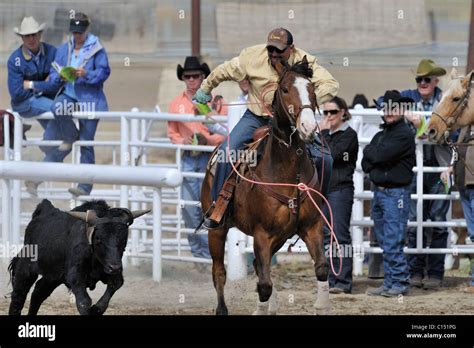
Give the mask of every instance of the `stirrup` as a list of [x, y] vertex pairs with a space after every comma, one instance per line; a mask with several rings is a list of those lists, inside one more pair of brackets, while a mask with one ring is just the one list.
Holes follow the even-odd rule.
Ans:
[[209, 230], [218, 228], [222, 226], [223, 225], [223, 221], [220, 222], [222, 223], [217, 223], [217, 222], [213, 220], [208, 217], [205, 217], [201, 225], [201, 227], [206, 229]]

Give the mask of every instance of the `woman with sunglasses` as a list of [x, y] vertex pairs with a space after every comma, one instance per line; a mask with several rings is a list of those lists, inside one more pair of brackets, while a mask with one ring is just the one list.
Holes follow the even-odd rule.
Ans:
[[[345, 293], [351, 293], [352, 289], [352, 244], [350, 232], [350, 221], [354, 196], [354, 189], [353, 176], [356, 165], [358, 150], [358, 141], [357, 134], [349, 125], [347, 121], [351, 118], [346, 102], [338, 96], [323, 104], [323, 112], [324, 118], [320, 123], [321, 133], [325, 142], [324, 146], [329, 146], [333, 160], [332, 173], [329, 186], [328, 200], [332, 210], [334, 231], [337, 237], [342, 255], [342, 272], [337, 278], [330, 269], [329, 278], [330, 293], [336, 294]], [[333, 248], [332, 252], [334, 268], [338, 272], [340, 259], [337, 254], [337, 248]], [[325, 236], [326, 254], [329, 258], [329, 229], [325, 225]], [[329, 221], [329, 211], [325, 205], [325, 214]]]

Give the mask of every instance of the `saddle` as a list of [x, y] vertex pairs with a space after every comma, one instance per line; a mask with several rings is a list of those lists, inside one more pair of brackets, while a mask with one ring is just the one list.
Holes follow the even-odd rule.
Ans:
[[[234, 193], [235, 187], [238, 182], [237, 175], [233, 170], [226, 179], [222, 189], [219, 194], [217, 201], [210, 215], [210, 219], [220, 224]], [[258, 152], [259, 149], [263, 143], [264, 139], [269, 135], [271, 127], [269, 126], [262, 126], [254, 131], [253, 136], [253, 141], [246, 145], [244, 153], [251, 153], [254, 151]], [[213, 178], [215, 175], [216, 165], [219, 154], [219, 148], [215, 149], [208, 163], [207, 169]], [[238, 171], [242, 174], [247, 171], [247, 170], [251, 164], [247, 162], [247, 158], [240, 156], [234, 165]]]

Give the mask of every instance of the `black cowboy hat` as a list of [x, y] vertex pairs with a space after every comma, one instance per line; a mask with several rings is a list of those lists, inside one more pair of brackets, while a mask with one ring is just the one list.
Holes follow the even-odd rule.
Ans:
[[411, 98], [407, 97], [403, 97], [399, 91], [395, 90], [387, 90], [384, 95], [383, 97], [383, 101], [382, 105], [378, 104], [376, 100], [375, 99], [373, 100], [378, 109], [384, 109], [384, 106], [387, 107], [395, 106], [395, 104], [398, 104], [398, 106], [403, 103], [415, 104], [415, 101]]
[[185, 60], [184, 67], [183, 67], [179, 64], [178, 63], [177, 70], [177, 76], [179, 80], [183, 80], [182, 76], [185, 71], [194, 70], [199, 70], [203, 72], [206, 78], [210, 73], [210, 69], [209, 66], [205, 63], [201, 64], [196, 56], [188, 56]]

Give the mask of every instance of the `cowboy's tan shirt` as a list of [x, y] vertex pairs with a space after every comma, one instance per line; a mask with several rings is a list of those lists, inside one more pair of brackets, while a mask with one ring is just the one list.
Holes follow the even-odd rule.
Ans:
[[[267, 105], [271, 105], [276, 88], [278, 79], [278, 74], [269, 61], [267, 50], [265, 44], [261, 44], [243, 49], [239, 56], [227, 61], [216, 67], [206, 79], [202, 82], [201, 86], [202, 90], [208, 94], [222, 82], [231, 80], [239, 82], [245, 79], [249, 79], [250, 85], [248, 97], [248, 109], [255, 114], [261, 116], [267, 114], [261, 106], [261, 101], [262, 95], [268, 85], [270, 92], [264, 96], [264, 100]], [[291, 65], [303, 59], [305, 55], [313, 70], [312, 82], [317, 86], [315, 92], [319, 106], [338, 94], [339, 84], [328, 71], [317, 63], [317, 59], [313, 56], [300, 49], [295, 48], [293, 53], [289, 56], [288, 63]]]

